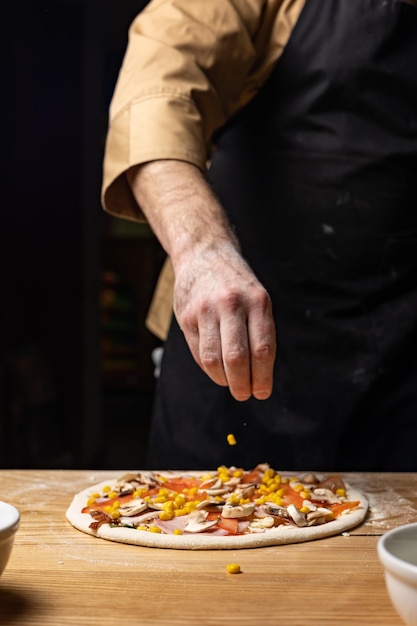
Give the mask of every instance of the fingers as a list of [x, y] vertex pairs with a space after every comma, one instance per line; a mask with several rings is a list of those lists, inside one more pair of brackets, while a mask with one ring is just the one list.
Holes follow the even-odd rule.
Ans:
[[257, 316], [251, 315], [248, 321], [248, 328], [249, 346], [251, 361], [251, 372], [252, 394], [254, 397], [260, 400], [266, 399], [271, 395], [273, 386], [273, 373], [276, 354], [276, 338], [275, 325], [273, 317], [271, 304], [268, 298], [264, 305], [267, 310], [262, 310]]
[[246, 317], [241, 310], [238, 315], [228, 315], [221, 320], [220, 329], [222, 348], [222, 363], [225, 377], [231, 393], [236, 400], [243, 401], [248, 399], [252, 394], [251, 363], [250, 344], [248, 334], [248, 328], [246, 322]]
[[258, 399], [266, 399], [271, 395], [273, 383], [273, 370], [276, 351], [275, 328], [270, 300], [266, 292], [259, 292], [254, 301], [237, 302], [224, 308], [220, 312], [213, 309], [207, 309], [200, 314], [198, 321], [194, 319], [194, 325], [184, 332], [194, 358], [199, 365], [214, 382], [222, 386], [229, 386], [230, 392], [236, 400], [243, 401], [253, 396]]
[[222, 338], [217, 314], [214, 311], [209, 314], [207, 312], [199, 322], [199, 331], [197, 351], [198, 355], [198, 361], [201, 367], [213, 381], [222, 386], [227, 386], [229, 384], [224, 365], [223, 356]]
[[234, 315], [224, 318], [221, 325], [221, 333], [223, 366], [228, 385], [233, 396], [238, 400], [243, 401], [252, 396], [258, 399], [266, 399], [271, 395], [273, 386], [273, 371], [276, 352], [276, 343], [275, 326], [272, 314], [272, 308], [270, 300], [266, 292], [258, 292], [248, 308], [241, 311], [241, 316]]

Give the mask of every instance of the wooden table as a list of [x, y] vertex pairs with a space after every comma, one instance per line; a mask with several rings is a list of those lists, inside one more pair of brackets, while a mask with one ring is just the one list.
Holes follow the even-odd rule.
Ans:
[[[21, 511], [21, 524], [10, 561], [0, 580], [0, 623], [4, 626], [43, 625], [122, 626], [198, 626], [202, 625], [271, 626], [402, 626], [386, 592], [382, 568], [377, 558], [376, 545], [378, 536], [392, 527], [417, 520], [417, 474], [344, 474], [349, 483], [367, 492], [370, 503], [369, 517], [364, 524], [347, 535], [318, 540], [307, 543], [256, 549], [216, 551], [191, 551], [143, 548], [104, 541], [77, 531], [66, 521], [65, 512], [74, 492], [121, 473], [117, 471], [2, 470], [0, 474], [0, 498], [13, 504]], [[227, 574], [226, 564], [238, 561], [243, 572], [236, 575]]]

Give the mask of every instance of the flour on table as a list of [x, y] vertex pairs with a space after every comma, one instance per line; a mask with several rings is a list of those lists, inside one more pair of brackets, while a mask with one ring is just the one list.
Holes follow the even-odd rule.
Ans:
[[365, 525], [383, 531], [387, 530], [397, 525], [401, 525], [417, 521], [417, 511], [412, 502], [397, 493], [394, 488], [386, 486], [383, 480], [379, 475], [379, 478], [364, 487], [361, 480], [357, 481], [350, 479], [351, 484], [355, 483], [361, 489], [365, 492], [369, 503], [369, 510], [367, 519]]

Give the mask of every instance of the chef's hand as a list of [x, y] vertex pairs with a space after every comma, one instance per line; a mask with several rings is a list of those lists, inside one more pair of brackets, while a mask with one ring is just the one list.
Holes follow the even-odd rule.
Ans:
[[155, 161], [129, 170], [128, 177], [133, 193], [159, 240], [171, 258], [175, 275], [174, 298], [174, 312], [195, 360], [213, 381], [220, 385], [229, 387], [232, 395], [241, 402], [252, 396], [264, 400], [271, 395], [276, 348], [276, 337], [270, 297], [240, 254], [238, 244], [221, 208], [200, 171], [193, 165], [177, 161]]
[[238, 400], [246, 400], [252, 395], [259, 399], [265, 399], [271, 394], [273, 367], [275, 355], [275, 330], [270, 297], [233, 245], [223, 245], [208, 250], [199, 246], [185, 254], [175, 268], [174, 312], [187, 341], [195, 360], [215, 383], [229, 386], [232, 395]]

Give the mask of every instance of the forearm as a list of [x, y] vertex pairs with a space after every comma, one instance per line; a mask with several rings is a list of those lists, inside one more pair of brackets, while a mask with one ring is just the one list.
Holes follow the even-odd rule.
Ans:
[[221, 206], [215, 197], [203, 174], [196, 166], [182, 161], [170, 160], [160, 160], [147, 163], [130, 169], [126, 175], [135, 198], [149, 222], [152, 229], [172, 261], [174, 268], [182, 262], [186, 263], [188, 255], [199, 250], [209, 253], [212, 248], [217, 250], [223, 246], [238, 249], [238, 243]]
[[171, 258], [175, 274], [174, 297], [174, 312], [196, 362], [218, 385], [228, 385], [234, 397], [239, 400], [247, 400], [252, 394], [259, 399], [269, 397], [272, 387], [272, 376], [276, 345], [271, 301], [268, 294], [239, 252], [239, 246], [222, 208], [216, 199], [200, 170], [196, 167], [185, 162], [168, 160], [152, 162], [130, 170], [128, 176], [133, 194], [162, 245]]

